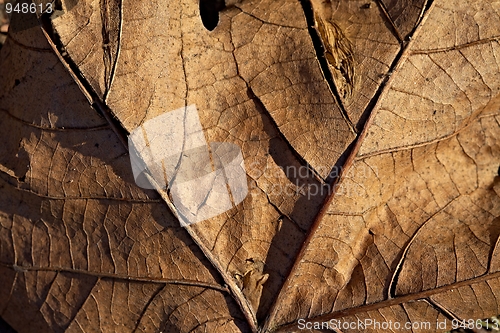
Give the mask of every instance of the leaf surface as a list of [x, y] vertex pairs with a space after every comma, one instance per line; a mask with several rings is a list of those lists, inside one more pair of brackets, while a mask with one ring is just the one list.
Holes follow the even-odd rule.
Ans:
[[[19, 332], [113, 331], [216, 332], [298, 331], [304, 328], [321, 331], [314, 323], [365, 322], [431, 323], [430, 331], [450, 329], [451, 320], [488, 317], [500, 313], [499, 290], [500, 179], [498, 167], [500, 127], [499, 8], [496, 2], [473, 1], [270, 1], [227, 1], [224, 9], [218, 7], [218, 26], [208, 31], [197, 1], [133, 3], [80, 1], [76, 4], [63, 2], [64, 15], [40, 16], [44, 28], [14, 29], [0, 53], [0, 102], [2, 134], [0, 161], [0, 260], [3, 279], [0, 301], [1, 315]], [[181, 228], [179, 210], [167, 189], [145, 190], [135, 184], [126, 136], [161, 115], [194, 104], [207, 142], [231, 143], [241, 147], [249, 193], [241, 203], [219, 215]], [[339, 327], [344, 332], [387, 332], [381, 327]], [[10, 23], [22, 27], [28, 17], [20, 15]], [[426, 331], [414, 326], [406, 331]], [[447, 319], [445, 327], [435, 327]]]

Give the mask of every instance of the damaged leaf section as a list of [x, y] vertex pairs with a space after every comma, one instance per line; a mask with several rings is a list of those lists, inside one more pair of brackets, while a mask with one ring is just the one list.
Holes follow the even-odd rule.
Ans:
[[317, 13], [314, 14], [315, 26], [321, 38], [324, 49], [324, 55], [327, 61], [334, 80], [339, 93], [342, 98], [350, 98], [354, 87], [355, 79], [355, 66], [353, 46], [350, 40], [345, 36], [340, 27], [333, 22], [324, 19]]
[[265, 263], [261, 260], [256, 260], [252, 258], [246, 259], [246, 262], [248, 267], [246, 271], [243, 275], [239, 274], [235, 274], [235, 278], [237, 279], [239, 286], [245, 296], [250, 303], [255, 313], [259, 307], [261, 297], [263, 289], [263, 286], [269, 278], [269, 274], [264, 274], [264, 269]]
[[102, 58], [104, 66], [104, 76], [105, 98], [107, 97], [113, 78], [118, 54], [120, 33], [121, 32], [120, 25], [120, 8], [121, 2], [106, 0], [101, 0], [100, 4], [101, 10], [101, 14]]

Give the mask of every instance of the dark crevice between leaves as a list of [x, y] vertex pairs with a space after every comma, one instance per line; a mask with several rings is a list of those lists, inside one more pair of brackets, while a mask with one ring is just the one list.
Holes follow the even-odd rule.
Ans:
[[321, 37], [318, 32], [315, 28], [315, 22], [313, 9], [312, 4], [309, 0], [300, 0], [306, 20], [309, 34], [311, 38], [321, 70], [329, 87], [332, 92], [337, 103], [344, 117], [348, 123], [350, 127], [354, 129], [352, 122], [348, 115], [340, 97], [340, 93], [334, 81], [333, 76], [329, 68], [328, 61], [325, 55], [325, 49]]
[[11, 326], [0, 317], [0, 333], [17, 333]]

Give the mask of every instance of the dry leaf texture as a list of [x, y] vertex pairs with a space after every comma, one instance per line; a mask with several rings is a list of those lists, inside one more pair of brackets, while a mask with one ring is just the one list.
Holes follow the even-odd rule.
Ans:
[[[500, 314], [500, 111], [500, 2], [479, 0], [351, 0], [279, 0], [206, 1], [156, 1], [83, 0], [62, 2], [59, 13], [40, 15], [41, 26], [26, 26], [28, 15], [14, 15], [7, 40], [0, 53], [0, 272], [0, 315], [20, 332], [286, 332], [334, 330], [345, 332], [434, 332], [451, 328], [451, 322]], [[232, 209], [182, 228], [175, 203], [167, 189], [143, 189], [135, 184], [126, 137], [160, 115], [194, 104], [207, 142], [233, 143], [241, 149], [249, 195]], [[334, 328], [334, 323], [411, 323], [403, 328], [350, 325]]]

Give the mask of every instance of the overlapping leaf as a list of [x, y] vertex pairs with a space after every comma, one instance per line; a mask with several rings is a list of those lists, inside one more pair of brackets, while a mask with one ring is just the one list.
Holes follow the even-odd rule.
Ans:
[[[499, 10], [495, 3], [427, 1], [243, 1], [230, 4], [220, 12], [218, 25], [212, 32], [204, 28], [197, 1], [136, 3], [81, 1], [63, 15], [54, 17], [44, 36], [38, 27], [11, 34], [2, 51], [0, 107], [2, 113], [0, 250], [4, 287], [0, 288], [2, 316], [20, 331], [218, 331], [299, 330], [304, 322], [356, 322], [370, 319], [382, 322], [426, 322], [486, 317], [500, 312], [498, 288], [498, 244], [500, 207], [498, 166], [500, 129]], [[217, 217], [181, 229], [166, 203], [166, 193], [140, 189], [134, 183], [128, 153], [120, 138], [156, 116], [189, 105], [196, 105], [207, 141], [236, 143], [242, 150], [250, 192], [242, 203]], [[367, 328], [352, 327], [341, 331], [361, 331]]]

